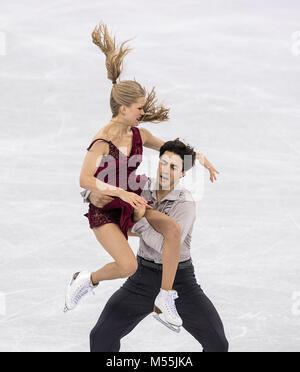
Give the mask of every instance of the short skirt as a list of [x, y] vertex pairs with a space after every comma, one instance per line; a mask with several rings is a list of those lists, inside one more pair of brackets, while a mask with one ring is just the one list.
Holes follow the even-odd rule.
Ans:
[[117, 197], [114, 200], [107, 204], [103, 208], [99, 208], [90, 203], [88, 213], [83, 216], [88, 217], [90, 227], [91, 229], [102, 226], [108, 223], [112, 223], [117, 224], [120, 228], [127, 241], [128, 239], [128, 229], [134, 225], [133, 219], [134, 213], [134, 208], [128, 203]]

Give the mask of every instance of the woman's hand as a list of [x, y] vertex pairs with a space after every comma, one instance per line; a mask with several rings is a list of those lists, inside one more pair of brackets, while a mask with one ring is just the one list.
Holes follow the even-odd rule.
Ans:
[[137, 209], [134, 210], [134, 214], [133, 221], [136, 223], [137, 222], [144, 217], [147, 209], [155, 209], [152, 206], [146, 205], [147, 206]]
[[216, 177], [216, 173], [219, 174], [219, 173], [208, 160], [203, 154], [197, 153], [196, 152], [196, 157], [199, 161], [201, 165], [205, 167], [210, 173], [210, 179], [212, 183], [217, 179]]
[[128, 192], [122, 189], [119, 195], [119, 198], [124, 201], [130, 204], [134, 209], [138, 209], [143, 207], [153, 209], [153, 208], [147, 205], [147, 201], [142, 197], [132, 192]]

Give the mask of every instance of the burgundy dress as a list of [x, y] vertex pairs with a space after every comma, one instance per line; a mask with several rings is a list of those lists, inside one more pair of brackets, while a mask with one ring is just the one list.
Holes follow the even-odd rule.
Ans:
[[[94, 176], [104, 182], [123, 189], [129, 192], [133, 192], [140, 195], [148, 179], [147, 175], [135, 175], [136, 170], [142, 161], [143, 147], [142, 139], [138, 128], [132, 127], [133, 134], [132, 149], [129, 157], [123, 153], [110, 141], [100, 138], [93, 141], [86, 151], [89, 151], [95, 142], [100, 140], [109, 143], [109, 154], [103, 156], [100, 164]], [[109, 223], [114, 223], [118, 225], [128, 241], [128, 237], [127, 230], [134, 225], [133, 218], [134, 208], [128, 203], [116, 196], [114, 200], [107, 204], [102, 208], [98, 208], [90, 203], [88, 213], [84, 215], [89, 219], [90, 229]]]

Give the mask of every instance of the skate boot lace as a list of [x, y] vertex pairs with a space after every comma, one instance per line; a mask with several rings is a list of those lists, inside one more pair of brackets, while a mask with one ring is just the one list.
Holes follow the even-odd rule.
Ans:
[[88, 284], [84, 284], [80, 286], [79, 290], [76, 295], [73, 299], [73, 302], [77, 305], [82, 298], [83, 297], [90, 292], [92, 292], [95, 296], [95, 293], [90, 283]]
[[168, 306], [168, 310], [169, 314], [173, 317], [179, 317], [179, 315], [176, 308], [175, 304], [175, 300], [179, 298], [177, 292], [173, 292], [175, 293], [169, 293], [168, 296], [167, 302]]

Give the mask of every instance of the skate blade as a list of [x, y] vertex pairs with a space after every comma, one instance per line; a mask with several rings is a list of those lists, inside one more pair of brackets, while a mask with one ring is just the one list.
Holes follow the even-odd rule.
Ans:
[[154, 319], [158, 320], [161, 323], [171, 330], [176, 333], [180, 333], [181, 331], [181, 327], [178, 327], [166, 322], [160, 318], [162, 317], [158, 316], [160, 315], [156, 313], [154, 314], [153, 315]]
[[66, 313], [70, 311], [66, 304], [65, 304], [63, 312]]

